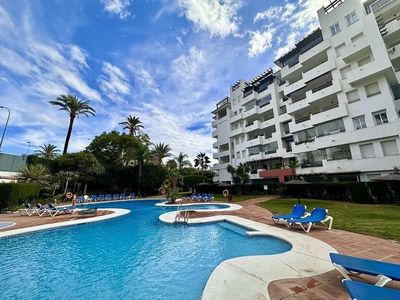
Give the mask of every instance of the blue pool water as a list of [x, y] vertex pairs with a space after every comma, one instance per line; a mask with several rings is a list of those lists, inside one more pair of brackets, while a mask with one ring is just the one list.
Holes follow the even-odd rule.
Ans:
[[209, 276], [218, 264], [227, 259], [242, 256], [272, 254], [280, 253], [290, 250], [291, 246], [277, 239], [271, 238], [250, 238], [245, 235], [246, 229], [224, 222], [200, 225], [172, 225], [160, 223], [158, 215], [177, 208], [162, 208], [154, 206], [157, 201], [130, 201], [122, 202], [96, 204], [97, 208], [114, 207], [130, 209], [131, 213], [126, 216], [106, 221], [39, 232], [15, 237], [0, 239], [0, 265], [1, 299], [164, 299], [199, 299]]
[[186, 205], [182, 206], [182, 210], [198, 210], [211, 209], [215, 210], [216, 209], [225, 209], [230, 207], [229, 205], [223, 204], [193, 204], [189, 205]]

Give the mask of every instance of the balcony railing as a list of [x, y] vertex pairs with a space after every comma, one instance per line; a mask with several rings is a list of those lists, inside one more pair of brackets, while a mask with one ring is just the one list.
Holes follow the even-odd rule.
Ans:
[[315, 93], [332, 85], [333, 83], [332, 81], [328, 81], [328, 82], [314, 89], [312, 89], [312, 93]]

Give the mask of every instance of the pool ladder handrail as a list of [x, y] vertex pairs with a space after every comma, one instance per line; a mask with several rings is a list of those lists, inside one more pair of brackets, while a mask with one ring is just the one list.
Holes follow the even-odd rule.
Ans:
[[183, 221], [184, 223], [188, 223], [189, 215], [189, 210], [182, 210], [182, 205], [179, 205], [176, 212], [175, 218], [175, 222], [178, 222], [181, 218], [181, 213], [184, 212]]

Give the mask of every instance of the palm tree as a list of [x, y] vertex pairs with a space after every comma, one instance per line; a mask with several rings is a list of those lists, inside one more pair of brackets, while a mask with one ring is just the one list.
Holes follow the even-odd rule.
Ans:
[[32, 165], [27, 165], [22, 168], [19, 172], [18, 177], [18, 182], [35, 183], [37, 183], [43, 185], [48, 185], [51, 178], [50, 172], [48, 168], [44, 165], [42, 164], [30, 164]]
[[292, 172], [292, 178], [290, 179], [294, 180], [296, 172], [296, 168], [300, 166], [301, 165], [297, 159], [298, 158], [293, 158], [285, 165], [290, 168], [291, 168]]
[[154, 144], [153, 148], [151, 150], [151, 154], [159, 166], [162, 166], [163, 164], [162, 160], [167, 157], [171, 157], [173, 155], [170, 153], [171, 149], [170, 146], [168, 144], [164, 145], [164, 143], [157, 143], [159, 144]]
[[191, 162], [187, 159], [188, 155], [182, 153], [184, 152], [180, 152], [178, 156], [176, 157], [175, 158], [176, 163], [177, 161], [178, 167], [179, 172], [182, 172], [182, 170], [185, 166], [192, 167], [192, 166]]
[[43, 157], [44, 158], [53, 159], [60, 155], [60, 150], [57, 149], [57, 146], [50, 144], [43, 144], [45, 145], [39, 147], [41, 147], [41, 150], [37, 150], [34, 152], [37, 152], [39, 156]]
[[232, 183], [236, 185], [238, 190], [238, 195], [241, 195], [241, 187], [247, 183], [250, 182], [250, 175], [247, 173], [250, 171], [250, 167], [248, 163], [240, 163], [237, 168], [233, 167], [232, 165], [228, 165], [226, 169], [227, 169], [228, 173], [230, 173], [232, 178]]
[[63, 110], [67, 111], [70, 117], [69, 127], [68, 130], [64, 146], [63, 154], [67, 154], [68, 146], [69, 142], [72, 131], [73, 125], [75, 118], [82, 114], [89, 117], [89, 114], [95, 116], [95, 110], [90, 106], [88, 101], [79, 100], [76, 96], [70, 95], [61, 95], [54, 101], [48, 102], [53, 105], [60, 106], [59, 110]]
[[195, 164], [195, 167], [197, 167], [201, 169], [201, 173], [203, 174], [203, 170], [207, 169], [209, 166], [209, 165], [211, 162], [208, 156], [204, 153], [199, 153], [194, 160]]
[[134, 135], [136, 135], [136, 132], [142, 132], [141, 129], [145, 127], [144, 126], [140, 124], [142, 123], [139, 119], [138, 117], [132, 116], [128, 116], [126, 119], [126, 121], [118, 123], [121, 125], [124, 125], [123, 129], [127, 129], [129, 130], [129, 134]]
[[142, 175], [142, 168], [145, 162], [149, 159], [150, 159], [150, 154], [148, 146], [148, 144], [144, 144], [140, 143], [134, 148], [133, 155], [133, 157], [136, 162], [138, 166], [138, 188], [137, 195], [140, 196], [141, 179]]

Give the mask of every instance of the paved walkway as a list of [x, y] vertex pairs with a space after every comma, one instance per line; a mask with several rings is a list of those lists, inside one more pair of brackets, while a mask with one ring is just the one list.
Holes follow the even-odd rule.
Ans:
[[[400, 263], [400, 244], [395, 242], [359, 234], [333, 229], [329, 231], [323, 227], [315, 226], [308, 235], [324, 242], [330, 245], [340, 253], [344, 254], [390, 262]], [[271, 283], [268, 288], [271, 299], [278, 299], [291, 300], [295, 299], [314, 300], [338, 300], [350, 298], [344, 288], [341, 282], [342, 277], [338, 271], [334, 270], [327, 273], [313, 277], [292, 279], [279, 280]], [[274, 225], [270, 219], [271, 213], [255, 204], [272, 198], [270, 197], [261, 197], [239, 203], [244, 207], [242, 209], [225, 213], [218, 212], [218, 214], [226, 214], [238, 216], [265, 224], [277, 226], [285, 230], [295, 230], [307, 236], [300, 228], [287, 229], [284, 225]], [[15, 222], [16, 226], [0, 229], [0, 232], [31, 226], [38, 225], [37, 222], [44, 222], [48, 221], [55, 222], [60, 222], [65, 221], [69, 218], [75, 218], [75, 215], [59, 215], [53, 218], [49, 217], [42, 218], [23, 216], [16, 214], [2, 214], [0, 217], [0, 222]], [[358, 277], [354, 277], [354, 280], [375, 283], [377, 278], [370, 276], [362, 275]], [[389, 282], [386, 287], [392, 287], [400, 289], [400, 282]], [[197, 213], [190, 217], [203, 217], [211, 215], [211, 213]]]

